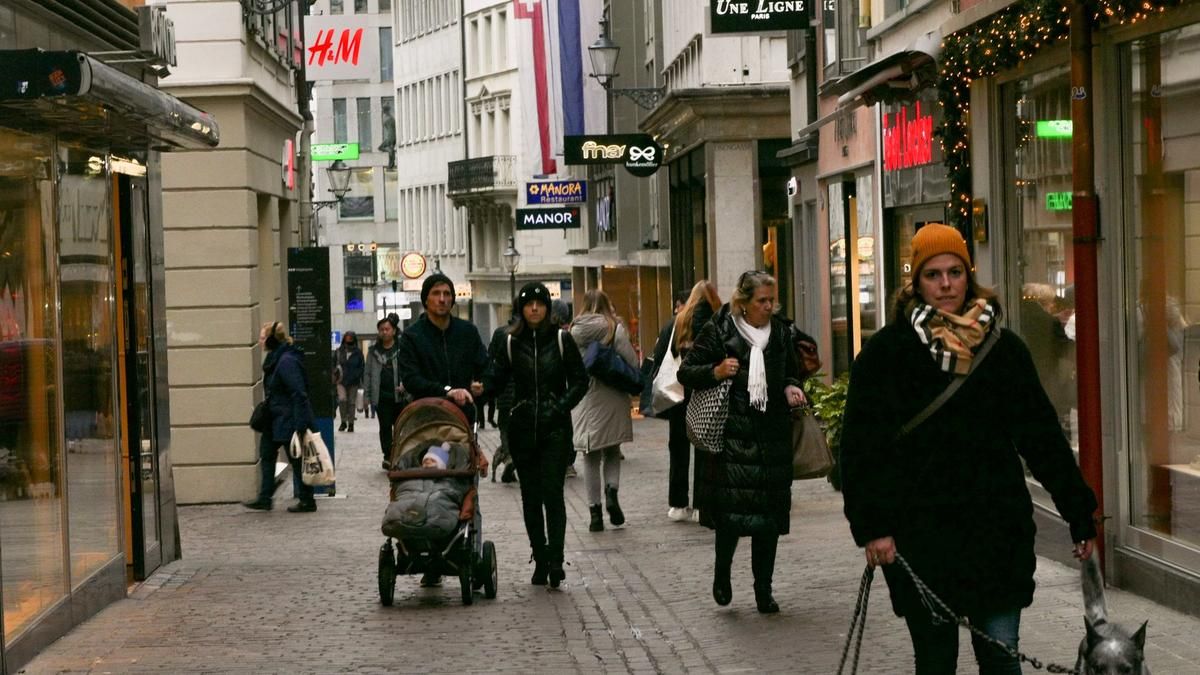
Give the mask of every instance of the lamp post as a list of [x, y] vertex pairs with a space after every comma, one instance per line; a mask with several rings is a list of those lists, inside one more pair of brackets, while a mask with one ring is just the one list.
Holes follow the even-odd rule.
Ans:
[[[653, 109], [660, 103], [665, 94], [666, 87], [617, 88], [612, 86], [613, 80], [617, 75], [616, 68], [621, 48], [609, 37], [609, 19], [606, 11], [600, 23], [601, 29], [599, 38], [587, 48], [593, 71], [590, 76], [598, 80], [601, 86], [611, 95], [625, 96], [644, 109]], [[612, 113], [610, 104], [609, 109], [609, 132], [612, 127]]]
[[[351, 187], [349, 186], [351, 169], [342, 160], [338, 160], [325, 169], [329, 183], [329, 190], [335, 197], [331, 200], [317, 200], [309, 202], [312, 209], [312, 219], [315, 220], [317, 213], [321, 210], [341, 203]], [[313, 245], [317, 244], [317, 229], [319, 225], [314, 227], [311, 236]]]
[[502, 254], [505, 262], [505, 267], [509, 273], [510, 281], [510, 296], [515, 300], [516, 295], [515, 288], [515, 274], [519, 264], [521, 255], [515, 247], [514, 235], [508, 235], [507, 247]]

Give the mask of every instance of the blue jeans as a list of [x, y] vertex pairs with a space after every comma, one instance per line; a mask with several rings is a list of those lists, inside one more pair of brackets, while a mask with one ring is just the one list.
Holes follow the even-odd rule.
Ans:
[[[939, 675], [956, 673], [959, 642], [959, 627], [953, 623], [933, 624], [928, 614], [922, 612], [905, 617], [913, 643], [915, 660], [915, 671], [917, 675]], [[968, 615], [972, 625], [1014, 649], [1018, 646], [1020, 608], [987, 614]], [[1020, 661], [972, 634], [972, 645], [981, 675], [1021, 675]]]

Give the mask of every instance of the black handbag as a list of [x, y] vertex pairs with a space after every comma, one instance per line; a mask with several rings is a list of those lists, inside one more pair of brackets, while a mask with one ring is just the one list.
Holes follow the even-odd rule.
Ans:
[[627, 363], [621, 356], [614, 347], [597, 342], [593, 342], [588, 347], [583, 355], [584, 364], [588, 374], [610, 386], [631, 395], [640, 394], [644, 386], [640, 371]]
[[267, 433], [271, 428], [271, 415], [269, 407], [268, 400], [264, 399], [255, 405], [249, 420], [249, 426], [255, 431], [262, 433]]

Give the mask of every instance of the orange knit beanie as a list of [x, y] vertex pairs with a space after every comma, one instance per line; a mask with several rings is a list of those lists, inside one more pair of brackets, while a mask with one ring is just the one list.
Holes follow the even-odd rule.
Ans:
[[922, 266], [931, 258], [941, 254], [952, 254], [958, 256], [968, 268], [972, 265], [965, 240], [957, 229], [940, 223], [927, 223], [916, 232], [911, 241], [912, 259], [912, 273], [914, 277], [918, 274]]

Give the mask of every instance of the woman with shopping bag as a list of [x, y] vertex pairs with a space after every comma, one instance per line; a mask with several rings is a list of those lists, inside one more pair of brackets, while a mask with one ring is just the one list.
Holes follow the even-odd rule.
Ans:
[[[310, 404], [302, 350], [295, 346], [284, 322], [264, 322], [259, 335], [259, 343], [265, 353], [263, 365], [264, 388], [266, 395], [270, 420], [269, 428], [261, 434], [259, 448], [260, 485], [257, 499], [243, 503], [248, 508], [259, 510], [271, 510], [275, 483], [275, 463], [280, 448], [284, 446], [286, 455], [295, 475], [302, 475], [301, 459], [286, 451], [294, 436], [303, 439], [310, 430], [316, 432], [315, 418]], [[299, 485], [299, 502], [287, 508], [290, 513], [313, 512], [317, 510], [312, 487], [300, 480]]]
[[776, 279], [763, 272], [745, 272], [740, 276], [732, 298], [700, 332], [678, 371], [679, 382], [693, 390], [687, 413], [688, 434], [701, 449], [707, 451], [697, 486], [701, 525], [714, 529], [716, 554], [712, 594], [718, 605], [728, 605], [732, 600], [731, 575], [732, 560], [740, 537], [751, 536], [755, 599], [758, 612], [768, 614], [780, 611], [771, 591], [778, 537], [790, 531], [791, 486], [793, 473], [790, 409], [805, 402], [800, 386], [800, 371], [786, 324], [775, 315]]
[[[692, 346], [695, 339], [722, 304], [714, 284], [706, 279], [696, 283], [671, 324], [670, 335], [665, 339], [660, 339], [655, 352], [656, 373], [653, 384], [656, 414], [665, 411], [669, 424], [668, 447], [669, 451], [668, 504], [668, 518], [674, 521], [698, 520], [698, 512], [690, 505], [689, 496], [689, 478], [692, 473], [692, 457], [695, 456], [696, 475], [699, 475], [700, 454], [694, 452], [687, 434], [685, 419], [689, 391], [678, 382], [678, 367]], [[665, 407], [672, 398], [678, 399], [674, 406]], [[672, 381], [683, 390], [672, 391]]]

